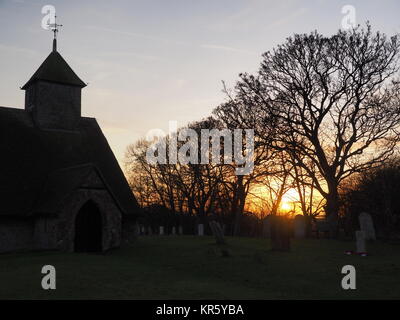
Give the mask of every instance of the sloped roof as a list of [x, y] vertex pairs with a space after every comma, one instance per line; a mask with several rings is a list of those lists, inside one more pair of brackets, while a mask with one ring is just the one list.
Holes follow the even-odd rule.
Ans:
[[86, 86], [86, 85], [76, 74], [60, 54], [56, 51], [52, 51], [25, 85], [21, 89], [25, 89], [33, 82], [39, 80], [47, 81], [70, 85], [77, 86], [82, 88]]
[[89, 164], [59, 169], [51, 173], [50, 173], [41, 192], [34, 208], [34, 211], [46, 213], [50, 213], [59, 211], [65, 199], [78, 188], [83, 185], [85, 179], [93, 169], [93, 165]]
[[58, 206], [46, 204], [57, 200], [59, 196], [77, 187], [89, 170], [96, 168], [124, 214], [129, 215], [136, 215], [140, 209], [137, 202], [132, 193], [120, 167], [102, 132], [95, 119], [82, 117], [76, 131], [66, 131], [42, 130], [35, 126], [29, 113], [21, 109], [0, 107], [0, 215], [18, 215], [25, 216], [37, 213], [43, 208], [52, 208], [56, 210]]

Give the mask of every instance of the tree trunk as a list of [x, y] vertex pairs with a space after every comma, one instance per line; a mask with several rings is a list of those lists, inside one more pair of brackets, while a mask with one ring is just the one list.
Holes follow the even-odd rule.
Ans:
[[338, 236], [338, 223], [339, 201], [339, 197], [337, 188], [336, 184], [335, 186], [330, 185], [329, 189], [329, 193], [326, 199], [326, 211], [327, 219], [329, 223], [330, 227], [330, 237], [333, 238], [337, 238]]
[[241, 218], [243, 211], [244, 207], [245, 195], [243, 181], [243, 176], [238, 176], [237, 186], [236, 193], [237, 191], [236, 197], [236, 201], [234, 209], [234, 227], [233, 234], [234, 236], [238, 236], [240, 232], [240, 226]]

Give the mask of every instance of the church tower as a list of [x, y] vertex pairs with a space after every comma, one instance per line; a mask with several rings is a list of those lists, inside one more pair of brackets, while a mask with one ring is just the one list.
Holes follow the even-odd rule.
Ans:
[[57, 41], [56, 37], [57, 27], [54, 31], [53, 47], [52, 51], [25, 85], [21, 89], [25, 90], [25, 110], [31, 114], [34, 121], [37, 126], [42, 129], [59, 130], [74, 130], [76, 127], [81, 117], [81, 89], [86, 85], [74, 72], [57, 50]]

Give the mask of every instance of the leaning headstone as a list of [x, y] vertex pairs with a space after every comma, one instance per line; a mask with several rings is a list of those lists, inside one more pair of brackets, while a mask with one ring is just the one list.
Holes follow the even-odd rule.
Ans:
[[315, 223], [315, 229], [317, 237], [318, 239], [320, 236], [320, 231], [325, 236], [329, 235], [330, 229], [330, 223], [326, 220], [328, 219], [317, 219]]
[[183, 227], [181, 226], [180, 225], [178, 229], [179, 235], [183, 235]]
[[159, 235], [164, 235], [164, 226], [160, 226], [159, 229]]
[[290, 233], [289, 222], [287, 218], [277, 216], [273, 216], [271, 219], [271, 242], [273, 251], [290, 251]]
[[306, 224], [305, 217], [302, 215], [299, 214], [295, 216], [294, 221], [294, 237], [297, 238], [304, 238], [306, 234]]
[[174, 225], [172, 228], [172, 235], [175, 235], [176, 233], [176, 228]]
[[219, 244], [225, 244], [224, 236], [222, 227], [221, 226], [218, 222], [214, 221], [210, 221], [209, 224], [212, 232], [216, 240], [216, 243]]
[[368, 240], [376, 240], [376, 238], [374, 226], [373, 221], [371, 215], [365, 212], [361, 212], [359, 216], [359, 222], [361, 231], [364, 231], [365, 233], [365, 239]]
[[204, 236], [204, 225], [202, 224], [198, 224], [198, 236]]
[[134, 224], [133, 229], [133, 234], [136, 238], [140, 233], [140, 228], [138, 224], [136, 224], [138, 223]]
[[357, 232], [356, 230], [356, 252], [360, 254], [364, 253], [364, 255], [367, 251], [366, 250], [366, 235], [364, 231], [362, 231], [358, 230]]
[[263, 219], [262, 230], [262, 236], [266, 238], [270, 238], [271, 236], [271, 216], [268, 216]]

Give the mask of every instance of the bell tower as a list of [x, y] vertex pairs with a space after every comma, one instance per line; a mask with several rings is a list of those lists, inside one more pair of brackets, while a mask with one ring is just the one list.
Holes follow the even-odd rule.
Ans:
[[57, 50], [57, 34], [59, 25], [55, 23], [51, 25], [54, 33], [53, 46], [52, 51], [25, 85], [20, 89], [25, 90], [25, 110], [31, 113], [33, 119], [36, 125], [42, 129], [65, 130], [74, 130], [78, 123], [81, 116], [81, 89], [86, 85], [74, 72]]

